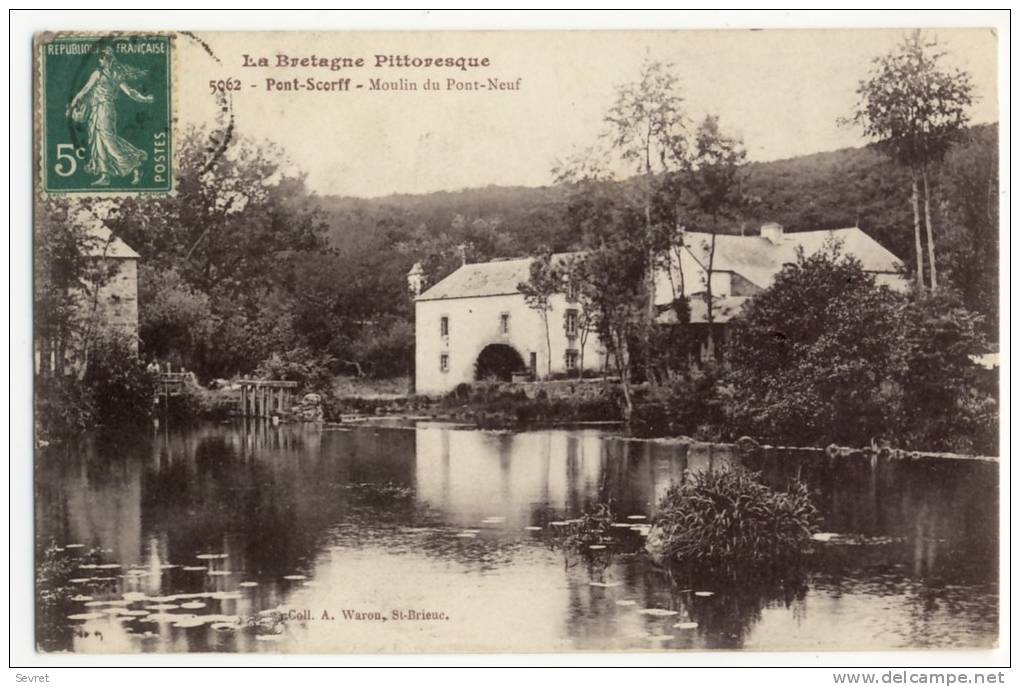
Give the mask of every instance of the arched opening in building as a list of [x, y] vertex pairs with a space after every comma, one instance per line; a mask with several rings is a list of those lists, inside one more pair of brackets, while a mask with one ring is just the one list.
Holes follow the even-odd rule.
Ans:
[[476, 361], [475, 370], [475, 379], [479, 381], [494, 379], [502, 381], [511, 381], [513, 372], [521, 372], [527, 369], [522, 356], [512, 347], [505, 344], [491, 344], [483, 348]]

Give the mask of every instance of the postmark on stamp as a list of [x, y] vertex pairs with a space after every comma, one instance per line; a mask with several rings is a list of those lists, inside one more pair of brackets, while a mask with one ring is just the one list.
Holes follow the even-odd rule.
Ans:
[[119, 194], [168, 193], [173, 189], [172, 120], [172, 38], [166, 35], [144, 34], [119, 35], [61, 34], [37, 40], [41, 97], [37, 145], [42, 190], [50, 194]]

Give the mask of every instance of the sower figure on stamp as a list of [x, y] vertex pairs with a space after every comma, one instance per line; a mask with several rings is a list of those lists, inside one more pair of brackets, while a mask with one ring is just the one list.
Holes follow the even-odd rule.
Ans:
[[115, 101], [119, 90], [138, 103], [149, 104], [153, 102], [153, 95], [144, 95], [127, 84], [128, 80], [135, 80], [145, 76], [145, 71], [117, 62], [112, 48], [106, 46], [100, 50], [98, 58], [99, 67], [93, 71], [84, 87], [74, 96], [67, 109], [67, 114], [73, 121], [86, 124], [88, 140], [88, 159], [85, 169], [89, 174], [100, 177], [91, 185], [96, 186], [109, 186], [111, 176], [119, 177], [132, 176], [131, 183], [138, 184], [141, 179], [141, 166], [147, 158], [147, 154], [117, 134]]

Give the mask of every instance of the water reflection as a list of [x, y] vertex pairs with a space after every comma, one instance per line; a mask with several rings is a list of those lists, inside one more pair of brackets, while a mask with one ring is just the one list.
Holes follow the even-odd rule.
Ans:
[[[573, 517], [599, 502], [612, 501], [617, 518], [652, 516], [659, 497], [687, 471], [725, 469], [742, 459], [719, 447], [624, 440], [593, 431], [483, 432], [439, 425], [332, 430], [250, 423], [176, 431], [158, 430], [144, 437], [90, 437], [80, 445], [43, 453], [37, 458], [37, 555], [60, 589], [40, 596], [37, 638], [41, 649], [87, 651], [270, 651], [330, 652], [748, 648], [818, 649], [989, 646], [997, 635], [997, 468], [991, 464], [828, 459], [815, 453], [771, 452], [743, 461], [776, 487], [797, 476], [810, 484], [828, 530], [849, 535], [815, 548], [805, 577], [774, 588], [701, 589], [636, 555], [640, 535], [620, 527], [620, 545], [589, 560], [566, 555], [549, 543], [550, 523]], [[68, 620], [79, 613], [101, 617]]]

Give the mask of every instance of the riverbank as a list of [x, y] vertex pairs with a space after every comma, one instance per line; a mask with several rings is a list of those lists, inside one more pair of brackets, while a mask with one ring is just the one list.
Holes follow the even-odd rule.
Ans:
[[[374, 380], [340, 377], [334, 380], [330, 393], [299, 394], [296, 410], [280, 418], [285, 421], [311, 421], [332, 424], [353, 424], [432, 421], [448, 422], [487, 430], [517, 430], [572, 426], [594, 426], [619, 429], [622, 437], [661, 442], [702, 443], [749, 452], [763, 452], [795, 450], [822, 454], [830, 458], [872, 456], [906, 460], [925, 458], [998, 461], [998, 457], [973, 453], [897, 446], [892, 442], [869, 442], [856, 446], [821, 444], [811, 446], [745, 435], [721, 425], [705, 423], [682, 426], [673, 421], [665, 388], [642, 385], [634, 385], [635, 415], [631, 423], [625, 426], [621, 409], [622, 393], [614, 379], [577, 379], [534, 382], [483, 382], [461, 385], [445, 396], [421, 396], [411, 393], [409, 378]], [[236, 406], [233, 387], [228, 381], [215, 390], [197, 390], [201, 403], [175, 401], [198, 415], [221, 419]]]

